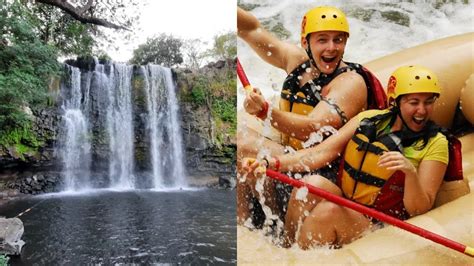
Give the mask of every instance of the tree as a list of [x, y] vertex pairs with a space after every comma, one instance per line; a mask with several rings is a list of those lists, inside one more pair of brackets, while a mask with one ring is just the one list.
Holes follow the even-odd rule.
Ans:
[[237, 54], [237, 46], [236, 33], [234, 32], [228, 32], [223, 34], [214, 36], [214, 44], [213, 48], [208, 51], [208, 53], [211, 57], [215, 57], [216, 59], [223, 60], [233, 59], [236, 58]]
[[184, 63], [187, 68], [196, 69], [198, 69], [201, 65], [206, 56], [204, 49], [204, 45], [207, 45], [199, 39], [189, 39], [184, 41], [184, 43], [182, 47], [182, 51], [184, 51], [185, 58]]
[[1, 1], [0, 12], [0, 29], [2, 40], [0, 47], [0, 136], [4, 132], [11, 131], [19, 128], [23, 129], [28, 126], [30, 122], [23, 111], [25, 106], [39, 105], [46, 103], [47, 87], [47, 82], [50, 76], [58, 73], [59, 65], [56, 60], [57, 56], [56, 50], [52, 47], [43, 43], [34, 32], [35, 28], [31, 15], [28, 10], [17, 2], [9, 3]]
[[[138, 19], [140, 13], [138, 9], [143, 7], [143, 4], [138, 1], [119, 0], [97, 1], [90, 0], [86, 1], [60, 0], [38, 0], [33, 3], [29, 1], [24, 4], [30, 11], [37, 33], [43, 42], [57, 47], [61, 55], [66, 56], [75, 56], [93, 55], [95, 49], [102, 45], [112, 46], [112, 49], [118, 43], [115, 39], [119, 34], [121, 40], [126, 40], [131, 38], [134, 33], [130, 30], [135, 27], [135, 23]], [[13, 0], [13, 2], [18, 2], [18, 0]], [[109, 31], [113, 28], [113, 32]]]
[[92, 33], [93, 26], [81, 23], [73, 18], [71, 16], [52, 6], [41, 4], [36, 4], [30, 8], [35, 22], [35, 26], [39, 39], [44, 43], [57, 47], [59, 53], [64, 56], [76, 55], [77, 56], [91, 55], [93, 53], [93, 49], [97, 42], [96, 40], [98, 36]]
[[[75, 1], [72, 3], [66, 0], [36, 0], [37, 2], [57, 7], [82, 23], [87, 24], [92, 24], [115, 29], [127, 29], [131, 22], [128, 18], [128, 15], [124, 16], [123, 11], [122, 13], [116, 12], [121, 8], [127, 7], [124, 3], [130, 2], [128, 1], [119, 0], [99, 1], [89, 0], [85, 3], [82, 1]], [[96, 15], [100, 14], [105, 17], [111, 13], [115, 15], [119, 15], [113, 18], [120, 20], [116, 23], [97, 17]]]
[[183, 63], [183, 57], [180, 49], [183, 43], [181, 39], [163, 33], [158, 36], [147, 39], [146, 43], [142, 44], [133, 52], [133, 56], [130, 62], [134, 64], [143, 65], [150, 63], [163, 65], [167, 67], [173, 67]]

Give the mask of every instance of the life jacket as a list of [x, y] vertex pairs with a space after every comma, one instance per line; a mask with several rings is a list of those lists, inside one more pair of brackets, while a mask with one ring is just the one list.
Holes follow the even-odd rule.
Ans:
[[383, 152], [388, 151], [403, 151], [402, 142], [400, 138], [394, 133], [384, 133], [377, 135], [376, 128], [376, 123], [383, 120], [385, 113], [376, 117], [362, 120], [361, 124], [347, 145], [340, 165], [339, 174], [337, 182], [345, 197], [359, 203], [376, 209], [389, 215], [402, 219], [407, 219], [409, 216], [403, 205], [404, 177], [404, 172], [389, 170], [377, 166], [378, 161]]
[[[321, 94], [323, 88], [339, 75], [348, 71], [355, 71], [363, 77], [368, 89], [368, 96], [367, 101], [368, 105], [368, 109], [385, 109], [387, 106], [386, 96], [383, 87], [378, 79], [366, 68], [359, 64], [345, 62], [348, 66], [340, 68], [328, 75], [323, 73], [317, 78], [308, 82], [300, 88], [300, 80], [303, 74], [310, 65], [309, 60], [296, 68], [288, 75], [283, 84], [283, 88], [281, 92], [280, 106], [280, 110], [305, 115], [309, 114], [320, 101], [324, 101], [334, 107], [341, 117], [343, 124], [347, 123], [347, 118], [345, 118], [344, 113], [340, 110], [338, 106], [324, 99]], [[302, 148], [302, 141], [284, 134], [282, 134], [282, 143], [291, 146], [297, 150]]]
[[[403, 152], [403, 141], [398, 133], [383, 133], [377, 136], [376, 131], [376, 121], [382, 121], [390, 117], [395, 118], [392, 113], [387, 113], [363, 120], [352, 138], [347, 145], [343, 158], [341, 161], [337, 183], [343, 192], [345, 197], [394, 217], [404, 220], [410, 217], [403, 204], [405, 174], [401, 171], [390, 171], [384, 168], [379, 168], [377, 165], [380, 155], [385, 151], [396, 151]], [[460, 141], [446, 132], [439, 129], [447, 137], [449, 145], [449, 161], [444, 178], [445, 181], [462, 180], [463, 178], [462, 170], [461, 145]], [[432, 130], [439, 131], [435, 126]]]

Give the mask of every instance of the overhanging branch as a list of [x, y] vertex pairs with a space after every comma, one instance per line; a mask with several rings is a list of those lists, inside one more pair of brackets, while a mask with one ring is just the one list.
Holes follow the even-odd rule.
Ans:
[[93, 0], [89, 0], [85, 6], [81, 7], [75, 7], [65, 0], [36, 0], [37, 2], [57, 7], [70, 15], [75, 19], [83, 23], [89, 24], [93, 24], [109, 28], [118, 29], [130, 30], [123, 26], [115, 24], [106, 20], [86, 15], [85, 16], [85, 12], [91, 8], [93, 4]]

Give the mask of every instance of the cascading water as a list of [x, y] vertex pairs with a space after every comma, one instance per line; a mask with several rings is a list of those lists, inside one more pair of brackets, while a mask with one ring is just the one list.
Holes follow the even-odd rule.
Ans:
[[134, 135], [132, 117], [131, 84], [132, 70], [132, 66], [128, 66], [123, 64], [114, 64], [111, 71], [107, 88], [108, 104], [106, 110], [106, 118], [107, 131], [109, 139], [110, 156], [109, 167], [109, 176], [112, 188], [127, 189], [135, 188], [134, 165]]
[[154, 188], [177, 187], [182, 187], [186, 186], [185, 177], [186, 174], [183, 162], [181, 131], [178, 119], [179, 115], [179, 108], [175, 93], [175, 87], [173, 83], [171, 70], [157, 65], [149, 65], [140, 68], [144, 74], [145, 91], [147, 98], [147, 105], [148, 117], [147, 128], [149, 133], [151, 146], [150, 153], [152, 160], [152, 166], [153, 184]]
[[[85, 188], [104, 187], [118, 189], [153, 188], [181, 188], [187, 186], [185, 177], [186, 173], [183, 161], [183, 152], [181, 132], [179, 121], [179, 111], [171, 69], [155, 65], [142, 66], [138, 69], [142, 72], [143, 82], [139, 88], [132, 88], [132, 83], [136, 77], [132, 66], [121, 64], [101, 64], [95, 59], [93, 71], [82, 70], [70, 66], [66, 67], [71, 74], [63, 87], [64, 101], [63, 107], [65, 111], [61, 150], [66, 180], [66, 190], [79, 190]], [[141, 156], [150, 161], [151, 175], [136, 173], [135, 146], [137, 141], [145, 144], [144, 151], [150, 155]], [[137, 107], [136, 98], [140, 98], [143, 93], [146, 108]], [[94, 168], [94, 179], [90, 179], [90, 168]], [[147, 128], [142, 135], [143, 127]], [[145, 123], [139, 124], [142, 119]], [[100, 171], [108, 173], [99, 174]]]
[[66, 70], [70, 77], [69, 82], [63, 83], [63, 87], [62, 91], [66, 93], [65, 97], [66, 99], [63, 104], [64, 113], [62, 117], [62, 121], [64, 126], [61, 140], [61, 151], [60, 155], [63, 163], [63, 169], [65, 180], [65, 190], [77, 190], [83, 188], [87, 188], [90, 180], [90, 161], [91, 157], [90, 150], [90, 142], [88, 136], [88, 121], [83, 112], [81, 102], [88, 102], [89, 98], [87, 94], [83, 95], [81, 89], [81, 73], [79, 69], [71, 66], [66, 66]]

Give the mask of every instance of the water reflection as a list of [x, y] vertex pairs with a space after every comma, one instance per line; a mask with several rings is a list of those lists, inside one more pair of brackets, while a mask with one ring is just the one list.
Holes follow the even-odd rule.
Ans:
[[236, 263], [235, 192], [211, 190], [202, 190], [198, 191], [172, 191], [168, 192], [138, 191], [119, 192], [105, 191], [81, 194], [46, 196], [12, 202], [3, 208], [0, 213], [10, 218], [39, 202], [32, 210], [21, 217], [26, 229], [22, 239], [26, 242], [20, 259], [11, 260], [14, 265], [38, 263], [44, 264], [125, 263], [215, 263], [219, 262]]

